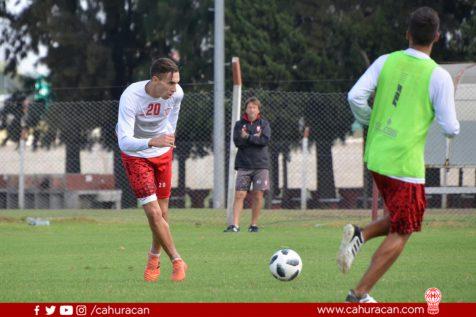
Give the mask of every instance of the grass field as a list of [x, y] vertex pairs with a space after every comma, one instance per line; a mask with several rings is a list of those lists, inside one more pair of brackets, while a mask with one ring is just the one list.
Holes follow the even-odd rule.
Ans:
[[[263, 214], [262, 231], [256, 234], [245, 232], [223, 234], [225, 214], [211, 210], [172, 210], [170, 222], [178, 249], [190, 267], [186, 282], [174, 283], [169, 280], [172, 265], [162, 256], [162, 276], [158, 283], [149, 284], [141, 281], [147, 250], [150, 244], [150, 233], [142, 210], [122, 211], [4, 211], [0, 212], [0, 302], [270, 302], [342, 302], [349, 288], [353, 287], [367, 267], [371, 256], [381, 240], [376, 238], [364, 246], [349, 274], [345, 276], [339, 273], [334, 260], [340, 242], [342, 225], [350, 221], [364, 225], [368, 220], [368, 212], [298, 211], [268, 211]], [[372, 294], [378, 301], [407, 302], [424, 302], [424, 291], [430, 287], [438, 287], [443, 293], [443, 302], [476, 302], [476, 214], [469, 212], [458, 214], [437, 214], [429, 211], [423, 232], [414, 235], [396, 264], [377, 285]], [[300, 253], [303, 263], [303, 273], [293, 282], [281, 282], [274, 279], [268, 269], [269, 258], [278, 248], [289, 247]], [[27, 225], [24, 219], [29, 216], [45, 217], [51, 220], [50, 227], [35, 227]], [[243, 216], [243, 229], [249, 221], [249, 213]]]

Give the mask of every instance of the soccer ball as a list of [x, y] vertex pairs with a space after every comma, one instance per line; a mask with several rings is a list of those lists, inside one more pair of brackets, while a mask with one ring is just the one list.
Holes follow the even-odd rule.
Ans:
[[294, 251], [290, 249], [281, 249], [274, 253], [270, 261], [269, 267], [272, 274], [276, 279], [283, 281], [290, 281], [296, 278], [300, 273], [302, 269], [302, 262], [300, 256]]

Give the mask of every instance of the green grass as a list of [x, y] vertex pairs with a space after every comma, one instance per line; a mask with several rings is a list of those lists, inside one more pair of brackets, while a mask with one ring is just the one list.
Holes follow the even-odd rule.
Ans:
[[[345, 276], [339, 273], [335, 264], [335, 257], [341, 234], [341, 226], [348, 221], [364, 224], [368, 221], [368, 213], [358, 212], [349, 213], [328, 211], [266, 211], [262, 217], [263, 230], [257, 234], [242, 232], [235, 234], [223, 234], [225, 217], [223, 213], [210, 210], [172, 210], [170, 220], [177, 248], [190, 266], [186, 282], [173, 284], [169, 279], [172, 265], [162, 257], [162, 276], [158, 283], [146, 283], [142, 281], [146, 252], [150, 244], [150, 232], [142, 211], [4, 211], [0, 212], [0, 302], [261, 302], [342, 302], [349, 288], [355, 285], [368, 265], [371, 255], [382, 239], [372, 240], [363, 248], [349, 274]], [[399, 260], [376, 286], [372, 293], [379, 301], [424, 302], [424, 291], [430, 287], [438, 287], [443, 293], [443, 302], [476, 301], [476, 251], [476, 215], [469, 212], [458, 214], [440, 214], [429, 212], [423, 232], [413, 235]], [[269, 259], [276, 249], [289, 246], [300, 254], [303, 261], [303, 273], [293, 282], [281, 282], [274, 279], [267, 268]], [[24, 220], [28, 216], [46, 217], [52, 221], [49, 227], [29, 227]], [[244, 229], [249, 219], [249, 214], [244, 214], [242, 220]]]

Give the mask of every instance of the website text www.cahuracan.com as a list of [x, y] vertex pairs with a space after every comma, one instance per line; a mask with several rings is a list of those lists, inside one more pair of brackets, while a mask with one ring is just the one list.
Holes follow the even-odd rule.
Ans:
[[103, 315], [107, 316], [114, 315], [150, 315], [150, 309], [147, 307], [122, 307], [110, 306], [108, 305], [102, 306], [95, 305], [90, 313], [91, 316], [96, 315]]
[[332, 306], [317, 306], [317, 314], [340, 314], [344, 315], [363, 314], [405, 314], [411, 315], [413, 314], [417, 315], [426, 314], [425, 307], [405, 306], [379, 306], [359, 305], [353, 306], [355, 305], [345, 307], [339, 306]]

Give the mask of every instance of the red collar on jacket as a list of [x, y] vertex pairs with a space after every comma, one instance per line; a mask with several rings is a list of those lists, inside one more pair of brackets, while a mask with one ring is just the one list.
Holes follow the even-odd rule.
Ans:
[[253, 122], [251, 121], [248, 117], [247, 113], [244, 113], [242, 117], [242, 119], [243, 119], [248, 122], [251, 123], [253, 123], [255, 121], [259, 120], [261, 117], [260, 113], [259, 112], [256, 118]]

